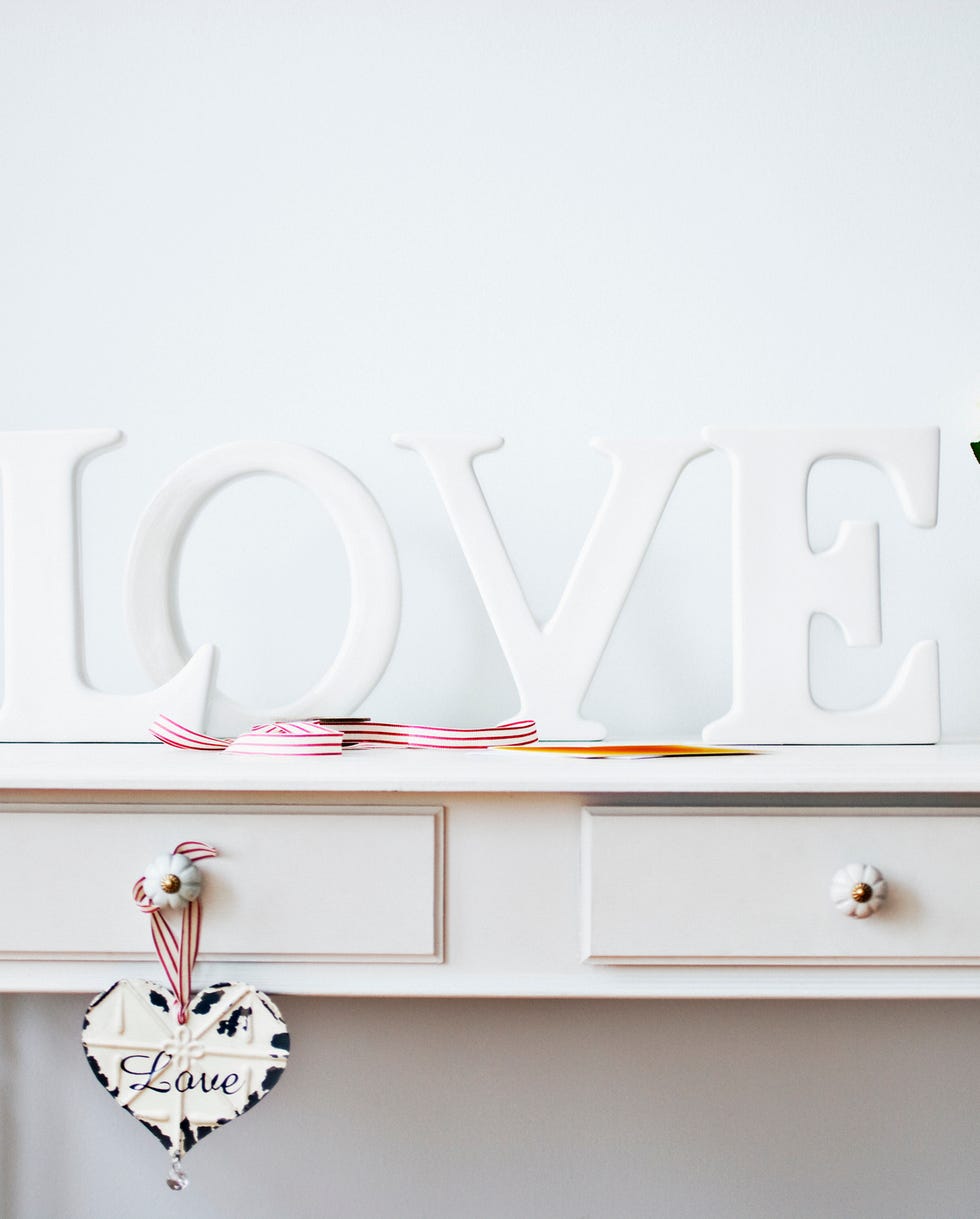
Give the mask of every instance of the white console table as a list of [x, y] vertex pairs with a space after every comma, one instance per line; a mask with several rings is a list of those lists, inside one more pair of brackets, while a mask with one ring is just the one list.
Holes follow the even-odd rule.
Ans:
[[[329, 995], [980, 997], [980, 744], [915, 747], [785, 747], [751, 756], [597, 761], [535, 754], [377, 750], [299, 761], [181, 752], [155, 745], [0, 745], [0, 990], [94, 992], [119, 976], [159, 976], [146, 919], [131, 902], [130, 887], [150, 860], [188, 837], [212, 842], [220, 856], [206, 865], [204, 934], [196, 984], [233, 976], [271, 991]], [[882, 910], [863, 920], [843, 916], [829, 900], [833, 872], [850, 862], [875, 864], [889, 884]]]

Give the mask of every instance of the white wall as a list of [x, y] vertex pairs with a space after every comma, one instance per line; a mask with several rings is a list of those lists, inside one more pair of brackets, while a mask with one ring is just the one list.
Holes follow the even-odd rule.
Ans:
[[[406, 600], [394, 663], [365, 707], [373, 714], [476, 723], [514, 710], [513, 686], [422, 462], [389, 444], [395, 429], [503, 432], [508, 448], [480, 462], [484, 484], [536, 613], [552, 609], [605, 485], [605, 465], [584, 443], [593, 434], [688, 432], [705, 425], [941, 425], [944, 444], [939, 528], [912, 531], [876, 471], [830, 465], [813, 476], [814, 542], [826, 545], [842, 515], [882, 520], [885, 646], [849, 655], [832, 624], [816, 623], [814, 693], [833, 707], [876, 697], [917, 638], [940, 639], [946, 733], [975, 736], [980, 728], [980, 586], [975, 571], [980, 476], [966, 443], [980, 434], [980, 163], [976, 100], [980, 9], [957, 3], [364, 3], [6, 0], [0, 8], [2, 427], [122, 426], [127, 447], [95, 461], [83, 478], [87, 665], [94, 683], [112, 691], [146, 684], [126, 637], [120, 588], [132, 526], [156, 485], [194, 452], [235, 439], [266, 436], [317, 446], [354, 469], [381, 502], [398, 541]], [[941, 1195], [950, 1214], [973, 1214], [978, 1200], [966, 1149], [969, 1007], [317, 1003], [292, 1001], [308, 1066], [280, 1097], [200, 1152], [200, 1192], [179, 1202], [187, 1215], [271, 1215], [284, 1194], [291, 1214], [471, 1216], [705, 1214], [819, 1216], [892, 1198], [891, 1214], [920, 1215]], [[180, 596], [190, 639], [222, 646], [222, 685], [241, 698], [282, 702], [327, 664], [344, 628], [346, 575], [335, 534], [294, 487], [265, 478], [231, 487], [209, 506], [185, 548]], [[718, 454], [698, 460], [681, 480], [584, 708], [624, 735], [691, 735], [726, 709], [730, 695], [727, 470]], [[143, 1184], [161, 1212], [158, 1156], [88, 1083], [5, 1133], [8, 1205], [17, 1218], [132, 1213]], [[5, 999], [5, 1070], [21, 1070], [13, 1034], [31, 1023], [52, 1037], [44, 1097], [78, 1075], [72, 1000]], [[895, 1071], [883, 1118], [869, 1088]], [[930, 1070], [909, 1061], [909, 1047], [928, 1045]], [[666, 1075], [645, 1065], [652, 1034]], [[302, 629], [268, 632], [283, 613]]]
[[[972, 1003], [403, 1000], [284, 1000], [296, 1041], [293, 1061], [280, 1086], [252, 1114], [210, 1137], [186, 1159], [190, 1188], [177, 1196], [165, 1189], [166, 1157], [149, 1135], [100, 1092], [75, 1044], [79, 1025], [78, 997], [1, 1000], [4, 1054], [13, 1060], [16, 1091], [29, 1100], [13, 1120], [9, 1083], [0, 1100], [8, 1111], [0, 1162], [8, 1181], [2, 1214], [13, 1219], [403, 1219], [817, 1219], [872, 1213], [896, 1219], [973, 1219], [980, 1209], [976, 1164], [976, 1097], [980, 1088], [976, 1009]], [[44, 1087], [26, 1067], [48, 1056], [52, 1066]], [[67, 1047], [61, 1066], [53, 1046]]]

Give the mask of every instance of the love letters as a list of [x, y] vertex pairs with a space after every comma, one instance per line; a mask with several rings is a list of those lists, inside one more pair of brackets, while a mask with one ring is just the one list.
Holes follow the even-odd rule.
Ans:
[[[838, 619], [849, 645], [881, 643], [877, 525], [845, 521], [832, 548], [815, 554], [807, 543], [805, 494], [810, 468], [823, 457], [852, 457], [884, 470], [911, 525], [933, 527], [937, 512], [939, 429], [771, 430], [708, 428], [699, 436], [594, 441], [612, 465], [609, 487], [552, 617], [540, 627], [528, 607], [473, 468], [474, 459], [502, 445], [498, 437], [405, 434], [394, 439], [420, 456], [434, 479], [521, 696], [520, 709], [501, 708], [502, 715], [535, 718], [541, 739], [589, 740], [604, 736], [602, 725], [583, 720], [578, 711], [674, 485], [688, 464], [712, 447], [725, 451], [733, 467], [734, 578], [733, 582], [734, 696], [730, 713], [704, 730], [714, 743], [926, 743], [940, 734], [938, 648], [932, 640], [915, 644], [883, 698], [858, 712], [830, 712], [816, 705], [810, 694], [807, 646], [810, 617], [820, 611]], [[383, 674], [395, 646], [402, 599], [398, 563], [390, 531], [375, 498], [350, 470], [313, 448], [282, 443], [235, 442], [197, 456], [175, 471], [154, 496], [136, 528], [126, 579], [127, 616], [134, 643], [156, 688], [140, 695], [110, 695], [94, 690], [82, 678], [75, 487], [81, 465], [122, 440], [115, 429], [0, 433], [0, 474], [4, 522], [4, 697], [0, 712], [0, 740], [149, 740], [148, 726], [158, 713], [204, 728], [216, 653], [210, 643], [188, 653], [173, 592], [176, 554], [199, 509], [220, 487], [248, 473], [276, 473], [310, 490], [340, 532], [350, 567], [351, 604], [346, 634], [333, 664], [298, 699], [275, 708], [234, 708], [245, 722], [353, 712]]]

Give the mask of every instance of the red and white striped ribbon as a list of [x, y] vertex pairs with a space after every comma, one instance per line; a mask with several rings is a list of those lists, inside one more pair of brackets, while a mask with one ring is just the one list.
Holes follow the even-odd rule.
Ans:
[[187, 728], [160, 714], [149, 729], [152, 735], [162, 742], [181, 749], [202, 750], [226, 750], [230, 753], [282, 756], [312, 756], [338, 754], [350, 748], [393, 747], [420, 749], [486, 749], [491, 747], [528, 745], [538, 741], [534, 720], [517, 720], [486, 728], [467, 729], [381, 722], [364, 719], [319, 719], [258, 725], [236, 738], [216, 738]]
[[[156, 952], [178, 1002], [177, 1019], [179, 1024], [185, 1024], [187, 1017], [187, 1008], [190, 1002], [192, 971], [198, 955], [201, 930], [201, 912], [199, 900], [195, 899], [184, 906], [179, 941], [157, 906], [147, 897], [144, 886], [145, 876], [140, 876], [133, 888], [133, 896], [139, 908], [151, 917], [151, 932]], [[216, 857], [217, 851], [212, 847], [199, 841], [187, 841], [179, 844], [170, 854], [184, 854], [193, 862]]]
[[534, 720], [512, 721], [491, 727], [471, 729], [389, 723], [370, 720], [330, 721], [329, 723], [343, 733], [343, 748], [388, 746], [418, 749], [484, 749], [505, 744], [516, 746], [533, 743], [537, 740], [536, 727]]

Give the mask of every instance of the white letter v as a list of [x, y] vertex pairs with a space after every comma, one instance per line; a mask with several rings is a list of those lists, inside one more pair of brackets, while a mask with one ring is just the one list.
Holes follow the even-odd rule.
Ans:
[[593, 440], [592, 445], [611, 458], [614, 470], [608, 491], [581, 550], [555, 613], [542, 628], [530, 612], [472, 465], [477, 456], [500, 448], [502, 437], [401, 434], [392, 438], [397, 445], [419, 452], [431, 471], [517, 686], [521, 701], [520, 715], [536, 719], [541, 740], [594, 740], [605, 736], [604, 726], [580, 718], [581, 704], [674, 485], [683, 469], [694, 457], [709, 451], [699, 436], [620, 441]]

